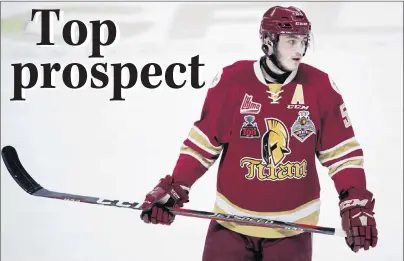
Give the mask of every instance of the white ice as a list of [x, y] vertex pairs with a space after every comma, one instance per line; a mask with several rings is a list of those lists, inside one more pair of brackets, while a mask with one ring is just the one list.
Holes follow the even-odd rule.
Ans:
[[[198, 119], [207, 88], [193, 89], [188, 85], [180, 90], [171, 90], [166, 85], [150, 91], [139, 84], [122, 92], [126, 100], [111, 102], [112, 86], [97, 91], [86, 86], [76, 91], [63, 86], [60, 76], [56, 76], [57, 89], [33, 88], [22, 92], [27, 101], [9, 101], [13, 96], [13, 63], [37, 63], [58, 62], [64, 65], [77, 61], [89, 64], [100, 62], [131, 62], [140, 67], [149, 62], [155, 62], [164, 66], [174, 62], [189, 63], [191, 57], [198, 55], [205, 66], [201, 68], [201, 81], [209, 82], [219, 68], [242, 59], [257, 59], [261, 54], [258, 33], [260, 17], [272, 3], [204, 3], [194, 4], [174, 3], [90, 4], [70, 3], [69, 8], [60, 3], [2, 3], [2, 19], [30, 20], [30, 8], [48, 7], [65, 9], [64, 21], [79, 18], [86, 21], [112, 19], [122, 27], [120, 41], [114, 47], [104, 49], [105, 60], [88, 59], [90, 45], [80, 48], [65, 47], [60, 40], [61, 23], [54, 23], [56, 46], [41, 48], [35, 45], [39, 38], [39, 24], [28, 24], [24, 33], [2, 34], [1, 59], [1, 146], [12, 145], [16, 147], [26, 168], [44, 186], [53, 190], [85, 195], [140, 201], [162, 176], [171, 172], [178, 156], [179, 149], [193, 122]], [[377, 199], [375, 209], [380, 235], [377, 248], [355, 254], [349, 250], [342, 238], [322, 235], [314, 235], [314, 261], [330, 260], [360, 261], [399, 261], [403, 259], [402, 212], [403, 171], [402, 166], [403, 72], [402, 3], [338, 3], [296, 3], [311, 17], [313, 24], [314, 44], [304, 61], [332, 74], [342, 92], [359, 141], [364, 149], [368, 186]], [[209, 221], [178, 216], [171, 227], [146, 225], [139, 218], [139, 212], [135, 211], [31, 197], [20, 189], [1, 163], [1, 259], [7, 261], [100, 261], [201, 260], [206, 231]], [[337, 194], [325, 168], [318, 166], [322, 190], [322, 208], [320, 225], [340, 228]], [[186, 207], [201, 210], [211, 210], [215, 199], [216, 164], [192, 188], [191, 201]], [[177, 81], [190, 80], [190, 75], [188, 70], [184, 75], [176, 74]]]

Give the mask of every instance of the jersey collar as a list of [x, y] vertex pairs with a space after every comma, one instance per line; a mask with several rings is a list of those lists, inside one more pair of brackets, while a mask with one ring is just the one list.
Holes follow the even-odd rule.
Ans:
[[[263, 73], [260, 67], [260, 60], [258, 60], [254, 62], [253, 66], [255, 75], [259, 81], [265, 85], [266, 86], [268, 85], [265, 80]], [[292, 72], [282, 85], [283, 86], [284, 86], [291, 82], [295, 77], [297, 73], [297, 70], [293, 71]], [[271, 77], [268, 74], [267, 76], [268, 80], [272, 81], [272, 82], [276, 83], [276, 80]]]

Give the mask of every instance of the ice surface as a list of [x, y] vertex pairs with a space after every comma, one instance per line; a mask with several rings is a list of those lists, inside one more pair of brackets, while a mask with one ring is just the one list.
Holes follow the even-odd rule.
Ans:
[[[175, 91], [163, 85], [152, 91], [138, 85], [124, 92], [125, 101], [111, 103], [112, 87], [99, 90], [87, 88], [72, 90], [61, 85], [60, 77], [56, 77], [57, 89], [43, 89], [35, 88], [23, 91], [27, 101], [12, 102], [13, 90], [13, 63], [37, 63], [58, 62], [64, 65], [77, 61], [90, 65], [97, 62], [131, 62], [140, 67], [149, 62], [155, 62], [164, 66], [174, 62], [189, 63], [191, 57], [198, 55], [205, 65], [201, 70], [201, 81], [209, 82], [219, 68], [241, 59], [257, 59], [261, 54], [257, 31], [260, 17], [270, 4], [266, 3], [101, 3], [88, 4], [74, 3], [2, 3], [2, 22], [7, 21], [15, 25], [30, 19], [30, 8], [48, 7], [65, 9], [64, 19], [104, 20], [111, 19], [117, 22], [121, 30], [121, 39], [114, 47], [105, 49], [106, 58], [102, 60], [88, 59], [90, 45], [80, 48], [66, 47], [60, 40], [60, 24], [54, 24], [57, 46], [41, 48], [35, 45], [39, 38], [39, 25], [28, 24], [24, 32], [16, 30], [2, 34], [1, 59], [1, 146], [12, 145], [16, 147], [26, 168], [43, 186], [57, 191], [120, 199], [141, 200], [163, 175], [170, 173], [178, 156], [179, 148], [199, 114], [207, 88], [196, 90], [188, 86]], [[352, 253], [341, 238], [319, 235], [314, 236], [314, 261], [332, 260], [378, 260], [399, 261], [403, 259], [402, 220], [402, 150], [403, 70], [402, 3], [297, 3], [313, 20], [314, 44], [304, 61], [330, 72], [343, 94], [359, 141], [363, 147], [369, 188], [374, 192], [376, 200], [376, 215], [380, 236], [379, 247], [368, 252]], [[21, 190], [11, 178], [2, 163], [1, 168], [1, 259], [7, 261], [37, 260], [46, 261], [101, 261], [200, 260], [208, 221], [179, 216], [171, 227], [144, 225], [139, 218], [139, 212], [125, 209], [118, 209], [30, 197]], [[190, 203], [186, 207], [202, 210], [212, 210], [215, 195], [216, 164], [193, 186]], [[322, 195], [321, 225], [339, 227], [337, 195], [325, 169], [319, 166]], [[190, 80], [189, 70], [185, 75], [177, 75], [177, 81]]]

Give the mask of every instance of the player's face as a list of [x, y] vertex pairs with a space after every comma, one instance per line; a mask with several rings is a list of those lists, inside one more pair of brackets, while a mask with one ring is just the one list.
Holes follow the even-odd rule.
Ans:
[[277, 56], [279, 61], [283, 67], [290, 71], [296, 70], [300, 63], [304, 53], [307, 42], [307, 35], [293, 35], [283, 34], [285, 35], [280, 35], [278, 44], [277, 49]]

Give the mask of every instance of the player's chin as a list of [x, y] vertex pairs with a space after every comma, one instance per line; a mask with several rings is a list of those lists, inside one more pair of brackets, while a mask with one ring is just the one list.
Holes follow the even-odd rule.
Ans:
[[297, 70], [300, 64], [300, 60], [292, 60], [287, 63], [286, 63], [283, 65], [285, 69], [287, 69], [289, 71], [293, 71]]

